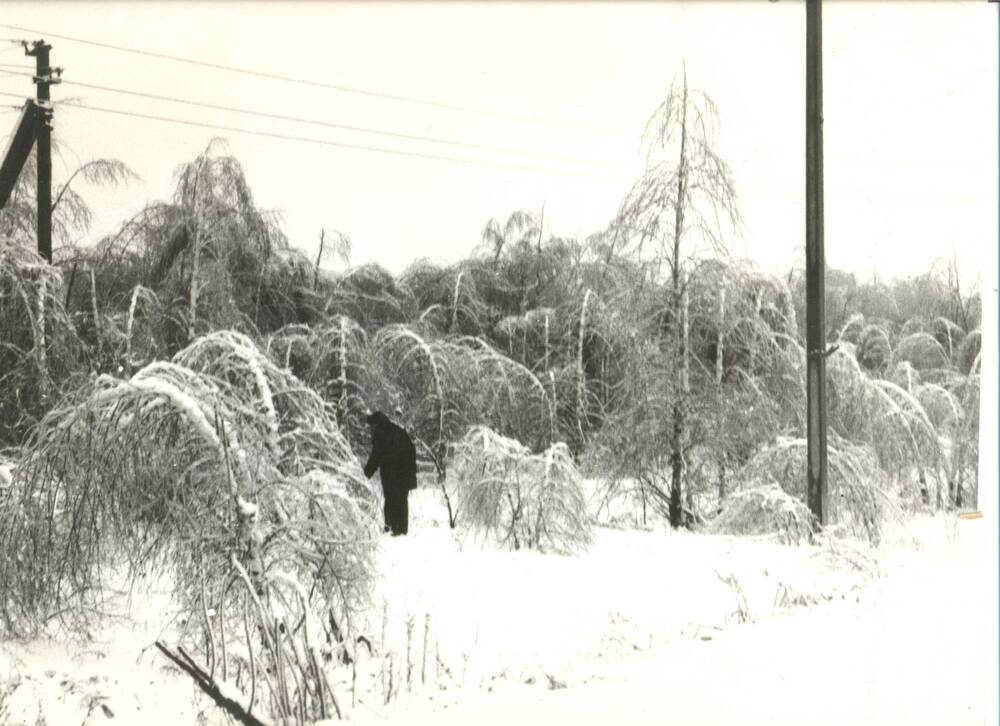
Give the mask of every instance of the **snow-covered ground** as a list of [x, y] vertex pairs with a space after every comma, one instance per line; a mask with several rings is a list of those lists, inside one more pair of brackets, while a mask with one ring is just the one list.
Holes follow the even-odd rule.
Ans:
[[[358, 723], [546, 723], [663, 723], [694, 724], [870, 723], [985, 724], [987, 665], [996, 645], [975, 635], [994, 614], [985, 607], [997, 574], [982, 572], [983, 552], [996, 544], [985, 537], [984, 520], [961, 521], [951, 517], [915, 519], [907, 533], [874, 552], [840, 542], [829, 548], [786, 547], [762, 541], [671, 532], [599, 529], [591, 551], [579, 557], [500, 551], [449, 531], [436, 492], [423, 488], [412, 495], [411, 537], [382, 540], [374, 607], [363, 627], [375, 647], [375, 655], [360, 659], [355, 689], [342, 680], [340, 701]], [[0, 646], [0, 680], [9, 692], [0, 709], [0, 723], [25, 724], [135, 723], [176, 724], [223, 722], [212, 705], [151, 646], [169, 616], [169, 597], [154, 592], [135, 596], [133, 621], [113, 624], [85, 645], [37, 641]]]
[[[776, 610], [753, 622], [720, 630], [702, 628], [629, 656], [618, 654], [601, 662], [578, 660], [575, 670], [588, 673], [566, 689], [508, 683], [458, 699], [410, 699], [395, 710], [358, 720], [364, 723], [507, 724], [511, 723], [634, 724], [968, 724], [991, 724], [987, 695], [994, 687], [996, 645], [979, 636], [987, 619], [996, 616], [988, 607], [995, 574], [984, 572], [982, 553], [995, 544], [986, 537], [984, 522], [932, 519], [915, 522], [918, 549], [912, 545], [882, 552], [882, 574], [849, 599], [836, 598], [817, 607]], [[677, 542], [699, 537], [660, 538], [651, 549], [676, 547], [702, 554], [701, 565], [710, 565], [724, 552], [731, 563], [734, 555], [716, 542]], [[775, 569], [764, 550], [744, 552], [740, 543], [737, 558]]]

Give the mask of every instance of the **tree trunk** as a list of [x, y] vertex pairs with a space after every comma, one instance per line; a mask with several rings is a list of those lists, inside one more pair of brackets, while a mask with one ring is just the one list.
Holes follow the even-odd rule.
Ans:
[[95, 340], [95, 347], [98, 357], [100, 356], [101, 345], [101, 341], [99, 317], [97, 302], [96, 285], [96, 279], [94, 271], [90, 266], [89, 271], [91, 286], [91, 312], [93, 321]]
[[549, 317], [546, 312], [544, 319], [544, 348], [542, 370], [548, 371], [549, 365], [549, 336], [550, 334]]
[[[687, 173], [686, 154], [686, 137], [687, 85], [685, 70], [683, 90], [680, 147], [680, 153], [675, 210], [672, 269], [671, 313], [674, 348], [678, 353], [677, 360], [681, 361], [682, 378], [686, 378], [685, 365], [687, 354], [682, 320], [683, 296], [681, 273], [680, 242], [683, 231]], [[683, 458], [682, 449], [686, 425], [685, 414], [686, 394], [682, 380], [681, 395], [676, 396], [672, 410], [672, 421], [670, 441], [671, 461], [671, 486], [669, 508], [670, 527], [677, 528], [683, 525], [682, 491], [683, 485]]]
[[45, 300], [47, 278], [41, 271], [38, 276], [37, 308], [36, 313], [37, 320], [35, 344], [35, 349], [39, 374], [39, 387], [43, 394], [48, 391], [48, 378], [46, 348]]
[[949, 479], [952, 484], [954, 500], [954, 506], [960, 510], [964, 505], [964, 489], [963, 484], [966, 453], [967, 449], [967, 445], [964, 440], [966, 432], [961, 432], [955, 438], [953, 446], [956, 450], [954, 455]]
[[[760, 324], [762, 305], [762, 290], [756, 291], [754, 300], [755, 310], [753, 321], [755, 327]], [[748, 372], [752, 376], [754, 372], [756, 356], [755, 357], [756, 347], [755, 333], [751, 338], [749, 352]]]
[[577, 355], [577, 394], [576, 409], [577, 427], [580, 438], [580, 447], [582, 448], [585, 439], [584, 426], [587, 414], [586, 409], [586, 385], [584, 363], [584, 339], [587, 323], [587, 307], [592, 294], [591, 290], [587, 289], [584, 297], [580, 316]]
[[463, 274], [463, 271], [459, 271], [456, 280], [453, 293], [452, 304], [452, 312], [449, 330], [449, 334], [454, 334], [457, 329], [457, 318], [459, 301], [460, 287]]
[[74, 262], [72, 267], [67, 286], [66, 291], [65, 303], [64, 306], [67, 313], [70, 313], [70, 305], [71, 297], [74, 286], [78, 266], [78, 262]]
[[340, 348], [339, 352], [340, 356], [340, 367], [338, 380], [340, 388], [337, 409], [338, 423], [341, 427], [345, 427], [345, 421], [347, 390], [348, 381], [347, 378], [347, 343], [346, 339], [348, 334], [347, 326], [345, 317], [341, 316], [339, 322], [340, 344]]
[[[682, 318], [681, 383], [682, 405], [685, 405], [690, 396], [689, 319], [689, 297], [686, 277], [684, 275], [682, 285]], [[688, 512], [689, 518], [686, 524], [690, 525], [694, 518], [694, 506], [693, 491], [689, 482], [685, 489], [685, 500]], [[683, 434], [679, 445], [684, 446]], [[681, 461], [683, 471], [683, 455]]]
[[718, 330], [717, 337], [716, 364], [716, 368], [715, 375], [717, 384], [721, 385], [723, 376], [724, 333], [726, 292], [725, 287], [721, 287], [719, 295]]
[[139, 287], [137, 284], [132, 291], [126, 324], [125, 337], [125, 367], [127, 375], [131, 375], [132, 369], [132, 334], [138, 298]]
[[[726, 292], [724, 285], [719, 292], [718, 323], [715, 378], [717, 386], [721, 387], [724, 371], [723, 363], [724, 355], [724, 335]], [[726, 478], [726, 466], [724, 461], [720, 459], [718, 466], [717, 482], [718, 490], [718, 512], [721, 512], [723, 504], [727, 495]]]
[[197, 302], [198, 296], [198, 281], [200, 266], [200, 253], [203, 240], [203, 228], [201, 196], [201, 189], [202, 175], [206, 161], [204, 157], [199, 158], [199, 168], [195, 180], [193, 204], [194, 241], [192, 253], [192, 265], [190, 289], [190, 303], [188, 333], [188, 343], [194, 340], [196, 331]]
[[318, 287], [318, 280], [320, 268], [320, 263], [324, 252], [325, 236], [325, 230], [321, 230], [319, 242], [319, 247], [317, 256], [314, 267], [314, 271], [313, 290], [315, 291]]
[[201, 243], [201, 234], [200, 229], [196, 229], [194, 242], [192, 266], [190, 289], [189, 321], [188, 330], [188, 342], [194, 341], [196, 330], [196, 317], [198, 294], [198, 279]]
[[671, 435], [673, 448], [671, 454], [671, 486], [669, 506], [669, 515], [670, 523], [673, 528], [679, 528], [683, 525], [682, 512], [682, 478], [683, 472], [682, 455], [679, 449], [679, 444], [683, 434], [683, 417], [682, 408], [679, 403], [675, 403], [673, 413], [673, 425]]
[[718, 503], [717, 512], [721, 513], [723, 505], [727, 496], [726, 473], [726, 467], [724, 462], [720, 461], [718, 465]]
[[549, 444], [554, 443], [556, 438], [556, 414], [558, 402], [555, 377], [553, 372], [549, 369], [548, 375], [551, 386], [551, 397], [549, 409], [550, 429], [551, 435]]

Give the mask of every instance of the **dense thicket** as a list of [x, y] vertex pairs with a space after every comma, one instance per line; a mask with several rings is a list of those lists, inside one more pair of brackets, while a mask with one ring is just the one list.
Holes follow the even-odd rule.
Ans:
[[[708, 516], [744, 476], [739, 472], [780, 438], [802, 436], [803, 278], [798, 271], [776, 278], [726, 254], [727, 231], [698, 222], [688, 251], [675, 223], [705, 218], [719, 205], [738, 221], [725, 165], [710, 152], [715, 107], [682, 79], [650, 122], [650, 170], [625, 197], [621, 213], [608, 229], [583, 241], [545, 235], [539, 215], [524, 209], [488, 223], [468, 259], [446, 267], [418, 259], [398, 276], [371, 264], [334, 274], [320, 267], [332, 248], [348, 259], [350, 240], [333, 232], [314, 263], [295, 250], [281, 233], [277, 218], [257, 208], [241, 167], [219, 141], [179, 169], [173, 199], [151, 205], [92, 248], [70, 246], [70, 231], [86, 229], [89, 213], [69, 180], [62, 195], [55, 269], [44, 266], [31, 254], [30, 195], [22, 188], [0, 218], [7, 232], [0, 257], [0, 311], [6, 332], [0, 393], [0, 436], [5, 447], [22, 444], [32, 424], [89, 375], [101, 372], [128, 374], [155, 360], [165, 360], [205, 332], [229, 329], [251, 336], [278, 366], [289, 369], [334, 407], [337, 421], [356, 449], [366, 443], [359, 416], [367, 407], [398, 409], [443, 481], [450, 447], [473, 425], [485, 425], [538, 451], [558, 440], [609, 476], [610, 489], [637, 487], [654, 501], [677, 505], [679, 469], [687, 522]], [[954, 261], [913, 278], [885, 283], [831, 270], [827, 280], [828, 340], [841, 347], [830, 363], [831, 428], [844, 440], [867, 447], [901, 491], [960, 505], [975, 500], [980, 300], [960, 287]], [[93, 162], [77, 173], [89, 181], [124, 182], [131, 173], [117, 162]], [[704, 192], [696, 199], [682, 190], [695, 182]]]
[[[46, 265], [33, 252], [30, 197], [22, 187], [0, 219], [0, 443], [18, 462], [13, 479], [0, 493], [0, 614], [8, 631], [97, 601], [101, 568], [124, 561], [132, 571], [165, 562], [179, 574], [181, 598], [193, 613], [220, 612], [198, 636], [214, 663], [242, 678], [263, 678], [277, 662], [304, 661], [302, 682], [269, 685], [273, 714], [329, 712], [334, 696], [315, 665], [318, 627], [339, 643], [353, 607], [364, 599], [375, 504], [357, 464], [368, 445], [364, 411], [378, 407], [402, 421], [444, 497], [452, 525], [477, 528], [513, 545], [572, 551], [587, 545], [594, 517], [615, 500], [679, 526], [704, 524], [732, 533], [782, 530], [790, 540], [808, 536], [812, 524], [800, 505], [805, 481], [804, 288], [799, 270], [777, 278], [726, 251], [741, 225], [728, 168], [712, 149], [715, 107], [682, 76], [648, 126], [648, 166], [607, 228], [582, 241], [545, 234], [540, 214], [524, 209], [488, 223], [466, 259], [448, 266], [418, 259], [399, 275], [372, 264], [334, 273], [323, 266], [331, 250], [349, 260], [350, 239], [327, 232], [314, 262], [286, 240], [277, 217], [257, 208], [241, 166], [218, 141], [178, 170], [172, 199], [151, 204], [107, 238], [87, 247], [70, 242], [90, 221], [70, 178], [57, 199], [56, 265]], [[977, 495], [981, 299], [962, 288], [953, 262], [916, 277], [887, 283], [831, 269], [827, 279], [830, 464], [834, 520], [842, 529], [877, 542], [886, 516], [908, 507], [974, 507]], [[81, 168], [81, 179], [118, 183], [131, 175], [117, 162], [96, 162]], [[587, 512], [580, 471], [602, 481], [597, 512]], [[279, 629], [275, 608], [313, 626], [300, 633]]]

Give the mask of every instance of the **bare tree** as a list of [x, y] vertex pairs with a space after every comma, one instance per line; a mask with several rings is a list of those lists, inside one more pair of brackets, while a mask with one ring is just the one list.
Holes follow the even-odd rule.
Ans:
[[953, 311], [952, 320], [960, 325], [966, 333], [978, 327], [980, 323], [976, 302], [979, 302], [973, 293], [963, 294], [957, 251], [953, 245], [951, 257], [947, 265], [947, 285], [952, 301]]
[[338, 230], [331, 230], [329, 243], [327, 240], [327, 230], [321, 230], [319, 240], [319, 247], [314, 266], [313, 291], [317, 289], [319, 280], [321, 263], [332, 257], [340, 260], [345, 266], [349, 266], [352, 248], [351, 238]]
[[532, 240], [540, 241], [540, 221], [536, 220], [535, 215], [527, 210], [517, 210], [512, 213], [502, 227], [497, 219], [492, 219], [488, 222], [482, 233], [482, 243], [484, 250], [492, 251], [494, 264], [498, 263], [504, 249], [522, 242], [529, 245]]

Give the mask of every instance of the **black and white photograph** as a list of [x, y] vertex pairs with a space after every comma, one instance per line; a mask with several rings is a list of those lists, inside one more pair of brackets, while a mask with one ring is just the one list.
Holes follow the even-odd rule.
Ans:
[[1000, 3], [982, 0], [337, 1], [4, 0], [0, 15], [0, 726], [288, 726], [357, 725], [986, 726], [998, 720], [998, 328]]

